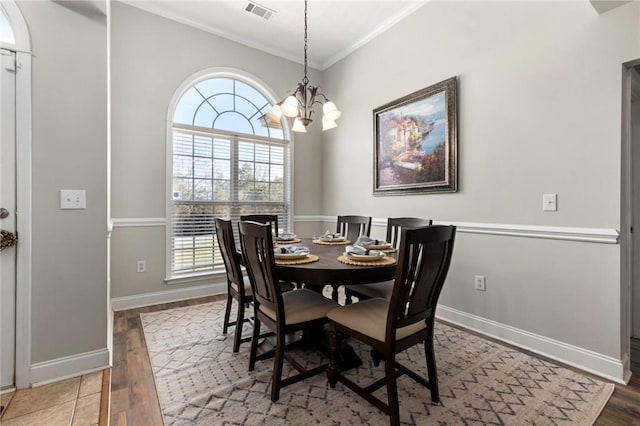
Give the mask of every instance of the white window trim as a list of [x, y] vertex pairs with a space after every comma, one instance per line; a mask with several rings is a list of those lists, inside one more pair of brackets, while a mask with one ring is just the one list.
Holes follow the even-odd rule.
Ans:
[[[227, 67], [215, 67], [199, 71], [186, 78], [175, 91], [170, 101], [166, 119], [166, 134], [165, 209], [166, 230], [165, 239], [165, 284], [185, 284], [202, 280], [203, 273], [173, 275], [171, 269], [171, 247], [172, 229], [170, 223], [173, 205], [171, 198], [167, 195], [172, 187], [173, 161], [173, 129], [184, 125], [174, 125], [173, 118], [179, 101], [186, 91], [199, 82], [213, 78], [229, 78], [241, 81], [255, 88], [263, 94], [272, 105], [280, 101], [279, 97], [268, 85], [254, 75], [239, 69]], [[289, 141], [289, 161], [288, 168], [290, 193], [289, 195], [290, 209], [288, 229], [292, 229], [294, 213], [294, 179], [293, 175], [294, 165], [294, 139], [287, 120], [282, 120], [282, 128], [284, 139]], [[268, 140], [256, 135], [242, 135], [243, 138], [264, 141]], [[214, 275], [218, 272], [208, 272], [207, 274]], [[224, 133], [216, 128], [215, 132]], [[193, 129], [193, 126], [185, 126]], [[209, 133], [212, 129], [207, 129]]]

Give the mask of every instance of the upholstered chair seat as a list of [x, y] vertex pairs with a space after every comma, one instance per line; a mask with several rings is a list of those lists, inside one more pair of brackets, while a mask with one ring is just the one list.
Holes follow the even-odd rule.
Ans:
[[[305, 289], [298, 290], [289, 292], [282, 295], [284, 305], [285, 321], [285, 325], [291, 325], [315, 320], [324, 318], [329, 311], [336, 307], [335, 302], [327, 298], [319, 298], [317, 293], [313, 291]], [[276, 321], [276, 311], [265, 306], [260, 306], [260, 310], [272, 320]]]
[[[330, 320], [350, 329], [381, 342], [385, 342], [385, 333], [389, 308], [389, 301], [381, 298], [373, 298], [354, 304], [333, 309], [326, 315]], [[423, 330], [426, 326], [425, 321], [420, 321], [407, 326], [396, 329], [396, 340], [402, 339]]]

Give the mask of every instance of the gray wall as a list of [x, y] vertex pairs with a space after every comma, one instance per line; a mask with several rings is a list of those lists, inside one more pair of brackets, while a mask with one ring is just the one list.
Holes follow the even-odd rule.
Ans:
[[[192, 74], [212, 67], [227, 67], [239, 69], [255, 76], [281, 96], [293, 89], [302, 76], [302, 66], [208, 33], [148, 13], [115, 1], [112, 5], [112, 200], [111, 215], [115, 222], [111, 243], [111, 270], [112, 298], [186, 287], [190, 284], [165, 285], [165, 226], [142, 227], [138, 226], [118, 227], [118, 218], [164, 218], [166, 206], [166, 119], [170, 101], [179, 85]], [[294, 175], [298, 177], [294, 185], [294, 215], [313, 215], [321, 211], [322, 158], [321, 133], [315, 126], [308, 134], [295, 134], [294, 149]], [[147, 272], [141, 275], [135, 272], [137, 259], [147, 260]], [[320, 74], [312, 69], [308, 75], [315, 84], [321, 83]]]
[[[33, 204], [31, 316], [31, 337], [32, 363], [39, 363], [107, 348], [107, 53], [107, 37], [106, 16], [98, 14], [83, 15], [50, 1], [34, 2], [17, 2], [29, 27], [33, 47], [32, 104], [32, 154]], [[86, 189], [86, 210], [60, 210], [59, 189]]]
[[[341, 126], [323, 139], [324, 153], [323, 215], [370, 214], [375, 217], [421, 216], [444, 222], [454, 222], [615, 229], [620, 228], [620, 171], [621, 63], [640, 56], [640, 4], [635, 2], [598, 16], [588, 2], [431, 2], [324, 73], [325, 86], [342, 110]], [[443, 314], [485, 331], [500, 330], [526, 338], [533, 332], [538, 343], [576, 348], [586, 357], [589, 350], [622, 363], [619, 245], [459, 233], [448, 281], [442, 296]], [[452, 76], [459, 77], [459, 193], [373, 198], [373, 150], [372, 109]], [[542, 212], [542, 193], [558, 193], [558, 212]], [[487, 292], [478, 292], [473, 288], [474, 274], [487, 276]], [[348, 177], [350, 191], [340, 190]]]

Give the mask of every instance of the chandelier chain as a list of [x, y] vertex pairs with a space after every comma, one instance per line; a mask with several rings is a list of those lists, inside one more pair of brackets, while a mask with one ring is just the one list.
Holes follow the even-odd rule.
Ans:
[[303, 83], [306, 85], [309, 81], [307, 75], [307, 51], [308, 29], [307, 21], [308, 11], [308, 7], [307, 0], [305, 0], [304, 23], [304, 76]]

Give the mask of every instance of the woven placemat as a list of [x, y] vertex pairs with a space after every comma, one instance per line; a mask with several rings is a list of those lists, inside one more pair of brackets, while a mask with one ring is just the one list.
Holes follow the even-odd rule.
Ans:
[[275, 238], [274, 237], [273, 242], [276, 244], [281, 245], [285, 245], [299, 243], [302, 241], [300, 238], [296, 238], [289, 240], [279, 240]]
[[379, 251], [385, 253], [393, 253], [397, 251], [397, 249], [393, 247], [389, 247], [391, 248], [381, 249], [376, 249]]
[[281, 265], [291, 265], [302, 264], [311, 263], [319, 260], [319, 256], [313, 254], [309, 254], [308, 256], [303, 258], [297, 259], [288, 260], [280, 259], [276, 259], [276, 264]]
[[391, 265], [396, 263], [396, 259], [392, 257], [384, 257], [379, 260], [373, 261], [361, 261], [355, 260], [345, 255], [338, 256], [339, 261], [345, 264], [353, 265], [358, 266], [384, 266]]
[[311, 241], [316, 244], [327, 245], [346, 245], [351, 243], [352, 242], [348, 240], [338, 241], [323, 241], [318, 239], [316, 240]]

